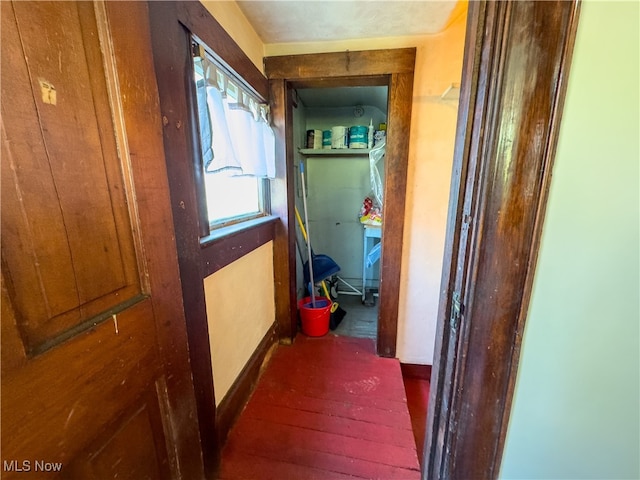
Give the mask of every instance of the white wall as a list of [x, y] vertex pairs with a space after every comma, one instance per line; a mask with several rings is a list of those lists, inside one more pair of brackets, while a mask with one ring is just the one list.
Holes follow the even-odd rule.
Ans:
[[525, 332], [520, 366], [500, 477], [507, 479], [640, 479], [639, 308], [639, 102], [639, 4], [635, 2], [598, 2], [586, 0], [582, 5], [573, 60], [531, 304]]
[[308, 187], [308, 211], [314, 252], [330, 256], [341, 268], [340, 277], [359, 288], [362, 282], [363, 252], [363, 227], [359, 221], [358, 214], [364, 198], [370, 192], [369, 167], [369, 157], [343, 157], [314, 157], [307, 159]]

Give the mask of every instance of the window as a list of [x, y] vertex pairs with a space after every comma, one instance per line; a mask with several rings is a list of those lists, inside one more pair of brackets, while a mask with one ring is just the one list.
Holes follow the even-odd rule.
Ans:
[[207, 218], [210, 230], [268, 214], [269, 178], [275, 177], [275, 138], [269, 123], [269, 106], [239, 77], [220, 63], [200, 44], [194, 40], [194, 79], [196, 91], [200, 146], [200, 156], [196, 168], [201, 169], [202, 189], [207, 201], [199, 203], [206, 209], [206, 216], [201, 212], [201, 219]]
[[205, 187], [207, 203], [207, 211], [210, 227], [222, 226], [235, 221], [250, 219], [263, 213], [264, 198], [262, 185], [264, 181], [255, 177], [243, 176], [228, 177], [221, 173], [205, 173]]

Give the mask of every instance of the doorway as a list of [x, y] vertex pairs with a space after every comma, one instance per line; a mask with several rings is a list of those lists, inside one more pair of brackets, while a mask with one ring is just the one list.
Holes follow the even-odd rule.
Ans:
[[[303, 88], [294, 90], [293, 122], [295, 205], [300, 218], [296, 214], [297, 274], [297, 298], [308, 296], [308, 250], [306, 246], [306, 233], [310, 233], [313, 253], [327, 264], [317, 261], [320, 271], [314, 268], [314, 277], [322, 279], [314, 294], [321, 296], [331, 295], [336, 309], [331, 315], [331, 329], [335, 335], [377, 339], [379, 282], [384, 176], [384, 160], [388, 98], [387, 86], [352, 86], [327, 88]], [[304, 167], [305, 189], [301, 188], [300, 165]]]
[[[386, 87], [388, 91], [387, 134], [385, 158], [384, 217], [381, 233], [381, 247], [379, 295], [379, 308], [376, 338], [378, 356], [394, 357], [396, 352], [397, 324], [401, 259], [408, 157], [408, 134], [410, 125], [415, 54], [415, 48], [403, 49], [329, 53], [265, 58], [265, 70], [271, 84], [272, 100], [282, 98], [283, 102], [273, 101], [272, 110], [275, 125], [279, 126], [280, 141], [285, 144], [289, 178], [294, 176], [293, 106], [296, 102], [296, 91], [309, 88], [357, 87], [369, 86]], [[295, 231], [289, 228], [290, 246], [295, 243]], [[289, 256], [291, 263], [295, 263], [295, 249], [291, 249]], [[296, 325], [288, 325], [291, 336], [296, 330]], [[294, 223], [293, 212], [289, 212], [290, 226]], [[296, 320], [296, 315], [291, 315], [292, 321]], [[291, 198], [294, 194], [291, 187]]]

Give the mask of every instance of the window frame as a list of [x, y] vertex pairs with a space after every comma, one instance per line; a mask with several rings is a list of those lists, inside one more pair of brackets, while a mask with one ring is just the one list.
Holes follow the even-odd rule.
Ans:
[[258, 212], [251, 212], [223, 219], [217, 223], [209, 220], [207, 200], [207, 195], [203, 155], [202, 153], [201, 130], [198, 113], [198, 103], [195, 77], [196, 73], [193, 59], [198, 55], [204, 54], [209, 56], [211, 61], [215, 63], [217, 68], [230, 78], [233, 82], [260, 103], [269, 103], [253, 86], [230, 66], [198, 36], [190, 32], [191, 58], [189, 65], [189, 74], [190, 84], [187, 89], [188, 105], [194, 126], [193, 133], [193, 151], [194, 177], [199, 225], [200, 241], [202, 246], [210, 245], [214, 241], [226, 235], [234, 233], [244, 228], [250, 228], [255, 225], [260, 225], [262, 219], [271, 217], [271, 191], [269, 179], [258, 177], [258, 194], [259, 208]]

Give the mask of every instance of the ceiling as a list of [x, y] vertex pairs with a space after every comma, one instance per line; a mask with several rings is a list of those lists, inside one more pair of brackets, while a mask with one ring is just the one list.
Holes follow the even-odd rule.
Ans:
[[237, 0], [238, 5], [265, 44], [333, 41], [342, 40], [422, 35], [439, 33], [445, 28], [456, 4], [456, 0], [396, 0], [331, 0], [327, 1], [301, 0]]
[[297, 96], [304, 106], [310, 108], [329, 108], [362, 105], [374, 106], [386, 114], [387, 112], [387, 86], [382, 86], [374, 87], [370, 86], [364, 87], [315, 88], [301, 89], [297, 89]]
[[[386, 0], [327, 0], [323, 1], [305, 0], [237, 0], [238, 5], [261, 39], [265, 44], [298, 43], [426, 35], [440, 33], [447, 25], [458, 0]], [[328, 89], [298, 89], [298, 97], [306, 107], [338, 107], [362, 105], [372, 105], [387, 113], [387, 87], [345, 87]]]

